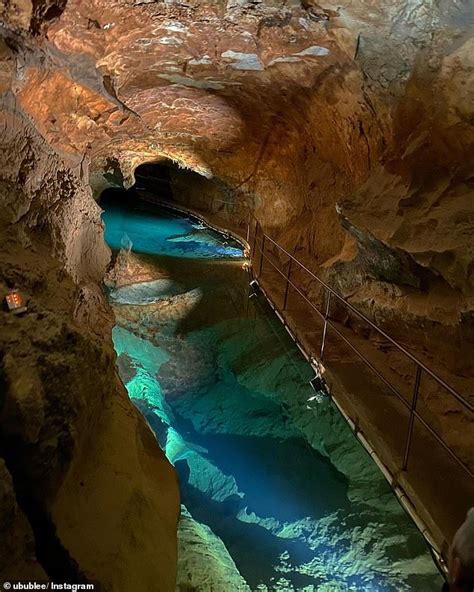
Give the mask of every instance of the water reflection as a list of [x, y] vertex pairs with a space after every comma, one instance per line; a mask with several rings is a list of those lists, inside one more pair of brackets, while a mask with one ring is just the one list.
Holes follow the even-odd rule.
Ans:
[[140, 262], [151, 270], [146, 281], [116, 286], [109, 293], [118, 321], [113, 334], [120, 374], [135, 405], [143, 412], [167, 456], [179, 471], [183, 505], [178, 582], [201, 592], [212, 590], [295, 590], [335, 592], [430, 592], [441, 583], [420, 534], [406, 516], [380, 474], [329, 401], [307, 405], [314, 392], [307, 384], [312, 372], [271, 311], [258, 299], [248, 303], [246, 275], [234, 261], [243, 255], [240, 247], [190, 220], [161, 209], [150, 212], [144, 207], [106, 204], [106, 237], [113, 248], [119, 248], [126, 233]]
[[140, 201], [127, 201], [127, 207], [111, 198], [101, 200], [101, 204], [105, 210], [103, 217], [105, 224], [105, 238], [110, 247], [117, 249], [123, 248], [129, 240], [135, 252], [139, 253], [158, 254], [186, 258], [202, 258], [243, 257], [243, 251], [240, 245], [230, 237], [225, 237], [205, 226], [199, 221], [173, 213], [168, 209], [152, 206], [156, 216], [150, 216], [151, 205], [144, 206]]

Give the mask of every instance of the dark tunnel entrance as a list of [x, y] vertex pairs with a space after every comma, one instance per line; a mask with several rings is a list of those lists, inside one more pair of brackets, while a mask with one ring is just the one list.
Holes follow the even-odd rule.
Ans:
[[175, 194], [179, 195], [179, 191], [174, 187], [173, 178], [173, 170], [176, 166], [170, 161], [156, 163], [145, 163], [138, 166], [134, 171], [135, 183], [127, 189], [122, 186], [115, 186], [109, 187], [103, 190], [99, 198], [100, 203], [104, 207], [115, 202], [127, 203], [131, 206], [137, 207], [140, 203], [146, 202], [160, 205], [164, 205], [176, 203]]
[[180, 165], [170, 159], [166, 159], [158, 162], [141, 164], [134, 170], [135, 184], [128, 189], [115, 187], [104, 190], [99, 199], [102, 206], [111, 201], [115, 200], [123, 202], [144, 202], [161, 206], [168, 206], [192, 211], [197, 215], [213, 218], [219, 226], [232, 229], [244, 236], [247, 232], [249, 209], [253, 209], [254, 204], [249, 208], [251, 201], [247, 195], [242, 199], [242, 194], [220, 178], [202, 173]]
[[151, 191], [158, 197], [164, 200], [172, 200], [173, 198], [172, 182], [169, 164], [157, 163], [145, 163], [137, 167], [135, 171], [135, 181], [134, 189], [139, 192], [142, 191]]

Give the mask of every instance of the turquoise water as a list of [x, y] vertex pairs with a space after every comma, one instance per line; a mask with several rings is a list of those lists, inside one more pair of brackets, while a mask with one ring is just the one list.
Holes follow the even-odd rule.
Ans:
[[[117, 204], [112, 199], [106, 203], [106, 209], [103, 216], [105, 224], [105, 238], [110, 247], [115, 249], [126, 248], [132, 243], [134, 252], [141, 253], [165, 255], [186, 258], [196, 258], [242, 257], [242, 249], [238, 243], [230, 238], [225, 238], [205, 226], [197, 220], [193, 220], [161, 211], [166, 218], [166, 224], [156, 224], [155, 218], [151, 218], [145, 205], [138, 201], [131, 206], [124, 208]], [[160, 212], [160, 208], [155, 207], [155, 212]]]
[[159, 443], [179, 473], [184, 516], [179, 534], [178, 590], [217, 591], [269, 590], [344, 592], [432, 592], [442, 584], [420, 534], [403, 511], [381, 475], [330, 402], [315, 395], [308, 383], [313, 373], [263, 299], [248, 300], [247, 275], [242, 268], [241, 247], [184, 216], [132, 204], [104, 203], [107, 240], [113, 248], [132, 247], [130, 270], [137, 264], [148, 272], [145, 281], [130, 283], [110, 290], [110, 298], [118, 321], [113, 333], [119, 372], [135, 405], [143, 412]]

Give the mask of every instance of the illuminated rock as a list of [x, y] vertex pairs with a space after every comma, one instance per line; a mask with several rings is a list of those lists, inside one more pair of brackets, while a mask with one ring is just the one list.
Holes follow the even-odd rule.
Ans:
[[[346, 297], [426, 359], [428, 354], [456, 381], [472, 376], [472, 291], [472, 41], [467, 34], [470, 3], [450, 3], [355, 0], [344, 6], [334, 2], [220, 1], [193, 3], [111, 0], [15, 0], [1, 4], [2, 40], [0, 44], [1, 164], [0, 194], [1, 288], [6, 292], [8, 283], [21, 284], [30, 314], [22, 318], [3, 318], [0, 331], [3, 447], [15, 488], [3, 474], [8, 505], [18, 523], [17, 556], [9, 546], [5, 553], [21, 559], [32, 535], [12, 497], [28, 491], [24, 519], [31, 522], [32, 508], [41, 508], [42, 532], [56, 551], [39, 560], [63, 563], [75, 574], [76, 568], [109, 590], [174, 588], [175, 525], [179, 502], [174, 474], [116, 380], [111, 338], [112, 316], [100, 287], [111, 255], [103, 242], [99, 208], [92, 198], [109, 186], [132, 186], [137, 165], [163, 158], [174, 163], [172, 183], [181, 189], [182, 202], [214, 215], [222, 223], [244, 232], [249, 211], [254, 211], [265, 229], [291, 249]], [[273, 414], [278, 405], [287, 404], [289, 432], [297, 432], [344, 474], [357, 465], [347, 497], [376, 513], [382, 494], [373, 484], [373, 466], [359, 465], [362, 453], [338, 439], [341, 422], [325, 404], [308, 411], [303, 391], [287, 402], [283, 386], [292, 374], [277, 361], [262, 360], [257, 369], [235, 355], [235, 382], [227, 381], [225, 406], [235, 433], [278, 435], [282, 431]], [[179, 326], [192, 333], [188, 317], [203, 304], [201, 292], [191, 289], [164, 302], [124, 305], [116, 318], [130, 334], [152, 341], [169, 338]], [[183, 380], [177, 379], [177, 366], [167, 362], [167, 387], [189, 418], [192, 412], [178, 396], [197, 372], [207, 386], [216, 378], [209, 365], [196, 363], [198, 348], [192, 342], [186, 352], [194, 361]], [[463, 430], [458, 429], [455, 410], [436, 397], [429, 401], [442, 429], [468, 458]], [[163, 425], [169, 417], [151, 374], [122, 357], [130, 385], [140, 375], [155, 400]], [[222, 434], [227, 431], [196, 397], [195, 429]], [[242, 421], [234, 392], [257, 391], [269, 400], [250, 403], [251, 426]], [[145, 261], [139, 270], [121, 257], [128, 274], [121, 285], [158, 279]], [[234, 336], [230, 343], [217, 331], [225, 355], [232, 356], [240, 337], [229, 323], [224, 329]], [[193, 240], [167, 244], [180, 258]], [[271, 539], [270, 550], [282, 551], [278, 565], [289, 568], [286, 553]], [[328, 561], [322, 567], [309, 562], [311, 573], [328, 573]], [[202, 241], [202, 251], [216, 253], [213, 241]], [[286, 586], [291, 576], [282, 571], [278, 586]], [[289, 524], [284, 533], [297, 532], [301, 525]], [[381, 550], [368, 553], [375, 566]], [[269, 533], [265, 521], [254, 532]]]

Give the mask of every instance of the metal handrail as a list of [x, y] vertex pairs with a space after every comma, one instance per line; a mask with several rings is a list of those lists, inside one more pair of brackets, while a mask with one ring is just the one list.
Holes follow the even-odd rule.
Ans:
[[378, 326], [370, 319], [319, 277], [267, 234], [263, 232], [263, 236], [287, 256], [301, 267], [307, 273], [340, 301], [348, 308], [357, 315], [397, 348], [406, 356], [419, 366], [436, 381], [447, 390], [463, 405], [470, 411], [474, 413], [474, 406], [465, 399], [460, 394], [420, 360]]
[[[368, 358], [353, 345], [336, 327], [307, 297], [281, 270], [277, 268], [275, 264], [264, 254], [263, 255], [264, 259], [268, 261], [277, 272], [288, 281], [288, 282], [296, 291], [326, 323], [322, 331], [327, 330], [327, 324], [331, 327], [345, 342], [365, 363], [386, 385], [404, 404], [408, 409], [410, 407], [406, 400], [392, 384], [381, 374], [379, 370], [375, 368]], [[258, 248], [258, 252], [262, 254], [261, 250]], [[323, 337], [323, 343], [324, 341], [324, 335]]]
[[161, 184], [165, 184], [168, 186], [170, 185], [171, 181], [170, 179], [159, 178], [141, 174], [135, 172], [134, 177], [135, 175], [135, 179], [143, 179], [143, 180], [156, 182]]
[[[474, 412], [474, 407], [453, 388], [415, 356], [407, 350], [333, 289], [267, 234], [262, 231], [261, 247], [257, 246], [257, 238], [261, 227], [257, 219], [250, 213], [247, 232], [247, 241], [250, 245], [251, 231], [251, 222], [252, 216], [256, 223], [253, 243], [251, 247], [251, 258], [259, 255], [259, 269], [258, 274], [262, 275], [263, 262], [267, 261], [278, 274], [284, 278], [286, 282], [284, 298], [283, 311], [286, 307], [289, 287], [290, 285], [318, 315], [324, 321], [320, 358], [323, 358], [326, 336], [329, 328], [337, 334], [362, 360], [374, 373], [396, 396], [409, 412], [409, 424], [406, 439], [402, 470], [407, 470], [415, 419], [419, 421], [459, 465], [474, 479], [474, 474], [471, 470], [424, 419], [417, 410], [417, 405], [422, 375], [424, 371], [447, 391], [470, 412]], [[339, 329], [329, 317], [331, 296], [335, 297], [392, 344], [417, 366], [411, 404], [372, 363]], [[300, 289], [290, 278], [292, 262], [296, 263], [313, 278], [323, 286], [327, 294], [325, 313], [321, 312], [317, 307]], [[265, 244], [267, 240], [290, 259], [287, 273], [283, 272], [271, 259], [265, 252]]]

